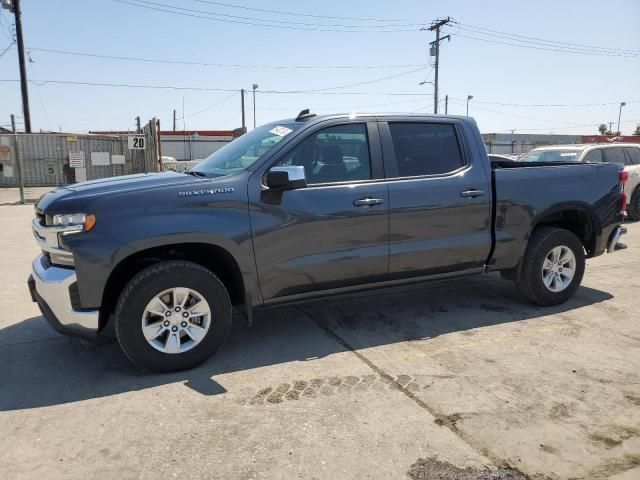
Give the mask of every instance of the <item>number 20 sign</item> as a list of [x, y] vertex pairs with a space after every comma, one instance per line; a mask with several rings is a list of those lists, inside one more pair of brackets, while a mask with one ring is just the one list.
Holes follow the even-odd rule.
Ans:
[[146, 137], [144, 136], [128, 136], [128, 146], [129, 150], [144, 150], [146, 147]]

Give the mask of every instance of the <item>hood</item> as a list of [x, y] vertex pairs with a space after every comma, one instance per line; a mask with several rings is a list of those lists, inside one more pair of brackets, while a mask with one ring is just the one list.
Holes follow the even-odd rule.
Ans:
[[174, 172], [165, 172], [161, 173], [138, 174], [88, 181], [61, 187], [46, 194], [37, 201], [36, 208], [41, 211], [47, 210], [56, 201], [56, 210], [64, 209], [69, 203], [88, 202], [98, 197], [111, 194], [150, 189], [185, 184], [196, 184], [203, 179], [186, 174]]

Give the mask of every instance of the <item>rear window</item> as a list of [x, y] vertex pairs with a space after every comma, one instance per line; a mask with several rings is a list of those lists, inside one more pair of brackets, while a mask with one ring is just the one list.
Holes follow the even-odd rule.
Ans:
[[406, 123], [389, 123], [390, 130], [397, 163], [398, 177], [406, 177], [443, 174], [454, 172], [464, 165], [454, 126], [450, 124], [424, 123]]
[[518, 161], [525, 162], [575, 162], [579, 161], [581, 150], [575, 149], [559, 149], [557, 150], [533, 150], [522, 156]]
[[600, 149], [596, 149], [587, 153], [583, 160], [584, 162], [595, 163], [599, 163], [603, 162], [602, 150]]

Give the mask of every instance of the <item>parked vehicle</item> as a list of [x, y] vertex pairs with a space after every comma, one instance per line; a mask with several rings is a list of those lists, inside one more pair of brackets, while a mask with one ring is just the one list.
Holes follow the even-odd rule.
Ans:
[[569, 161], [598, 163], [609, 162], [620, 164], [628, 174], [628, 180], [626, 184], [627, 203], [626, 210], [629, 218], [636, 221], [640, 220], [640, 144], [626, 143], [606, 144], [563, 145], [542, 147], [532, 150], [519, 159], [523, 162], [565, 162]]
[[488, 158], [490, 162], [501, 162], [505, 161], [508, 162], [512, 162], [517, 160], [517, 156], [510, 156], [506, 155], [489, 153]]
[[48, 193], [38, 201], [32, 226], [43, 253], [34, 260], [29, 285], [33, 297], [52, 326], [62, 333], [91, 338], [107, 333], [112, 325], [122, 349], [132, 361], [147, 369], [166, 372], [190, 368], [206, 360], [221, 346], [230, 331], [232, 305], [242, 310], [251, 324], [254, 309], [308, 299], [413, 282], [498, 271], [513, 280], [526, 298], [539, 305], [557, 305], [569, 299], [581, 284], [586, 259], [613, 250], [623, 232], [621, 173], [618, 165], [560, 162], [551, 166], [515, 161], [491, 168], [476, 122], [467, 117], [407, 115], [316, 116], [304, 110], [297, 118], [265, 125], [236, 139], [189, 171], [135, 175], [80, 183]]

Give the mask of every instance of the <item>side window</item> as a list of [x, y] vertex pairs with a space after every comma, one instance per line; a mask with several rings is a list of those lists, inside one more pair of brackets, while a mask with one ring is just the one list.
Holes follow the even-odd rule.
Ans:
[[361, 123], [335, 126], [326, 128], [313, 134], [292, 150], [276, 165], [297, 165], [304, 166], [307, 183], [311, 184], [330, 183], [371, 179], [370, 155], [366, 125]]
[[406, 123], [389, 123], [397, 163], [398, 177], [405, 177], [442, 174], [450, 173], [461, 168], [464, 164], [454, 127], [449, 124], [427, 123]]
[[603, 162], [602, 150], [600, 149], [596, 149], [587, 153], [583, 160], [584, 162], [595, 163], [599, 163]]
[[612, 163], [625, 164], [625, 157], [623, 148], [616, 147], [614, 148], [608, 148], [604, 149], [604, 153], [605, 161]]
[[625, 152], [629, 161], [630, 161], [630, 164], [636, 165], [640, 165], [640, 148], [634, 147], [627, 147], [626, 149], [625, 147]]

